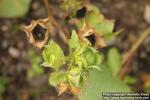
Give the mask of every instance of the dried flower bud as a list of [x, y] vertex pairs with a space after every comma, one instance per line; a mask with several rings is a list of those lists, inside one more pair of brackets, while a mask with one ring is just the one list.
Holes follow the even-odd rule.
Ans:
[[69, 89], [71, 93], [75, 95], [79, 95], [81, 91], [82, 90], [78, 87], [76, 87], [70, 86]]
[[24, 27], [24, 30], [26, 33], [30, 43], [34, 45], [34, 46], [38, 48], [42, 48], [48, 41], [50, 34], [52, 35], [53, 31], [52, 26], [52, 19], [49, 17], [45, 19], [39, 19], [35, 21], [35, 20], [32, 21], [30, 25]]
[[59, 91], [58, 96], [67, 91], [69, 87], [69, 85], [63, 82], [61, 82], [59, 86]]

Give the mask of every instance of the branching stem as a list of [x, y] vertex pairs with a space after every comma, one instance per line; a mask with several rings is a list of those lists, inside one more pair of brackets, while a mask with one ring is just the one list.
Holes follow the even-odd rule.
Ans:
[[59, 23], [55, 20], [50, 12], [50, 8], [48, 0], [44, 0], [44, 4], [47, 11], [48, 17], [50, 17], [52, 19], [53, 27], [60, 32], [57, 33], [58, 37], [59, 35], [60, 37], [63, 41], [65, 43], [67, 43], [68, 36], [68, 32], [63, 28], [61, 27]]
[[140, 37], [139, 38], [135, 43], [133, 46], [128, 52], [122, 62], [123, 66], [124, 66], [123, 69], [122, 68], [120, 72], [119, 72], [121, 79], [125, 79], [124, 78], [129, 71], [129, 66], [131, 62], [131, 61], [133, 58], [135, 53], [143, 42], [146, 37], [148, 37], [148, 36], [150, 33], [150, 28], [148, 28], [142, 32]]

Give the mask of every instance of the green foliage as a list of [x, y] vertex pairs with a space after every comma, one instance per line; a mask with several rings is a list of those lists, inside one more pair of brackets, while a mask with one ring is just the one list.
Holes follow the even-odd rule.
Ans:
[[[91, 35], [88, 33], [92, 32], [92, 36], [94, 33], [94, 38], [97, 46], [102, 44], [99, 42], [103, 42], [103, 38], [106, 40], [109, 40], [115, 37], [118, 32], [113, 32], [114, 25], [114, 21], [110, 20], [108, 20], [101, 14], [100, 10], [96, 6], [87, 4], [85, 6], [83, 3], [84, 0], [64, 0], [60, 7], [65, 11], [72, 17], [69, 18], [75, 17], [77, 11], [83, 7], [87, 7], [86, 11], [87, 10], [85, 18], [76, 19], [80, 22], [76, 25], [79, 33], [77, 35], [76, 31], [72, 31], [72, 33], [71, 37], [68, 41], [68, 45], [69, 49], [68, 55], [64, 55], [64, 53], [62, 49], [55, 41], [51, 40], [49, 42], [44, 48], [42, 53], [44, 60], [42, 64], [40, 65], [45, 66], [54, 69], [50, 76], [49, 81], [49, 82], [52, 86], [59, 87], [59, 92], [60, 94], [68, 90], [74, 94], [77, 94], [74, 92], [79, 91], [83, 88], [84, 95], [80, 96], [79, 97], [80, 100], [89, 100], [93, 99], [95, 100], [99, 100], [102, 98], [101, 93], [104, 92], [125, 92], [130, 91], [129, 88], [116, 77], [113, 77], [113, 75], [116, 76], [121, 67], [121, 58], [120, 53], [116, 50], [118, 49], [114, 48], [110, 49], [107, 55], [107, 60], [105, 65], [104, 63], [104, 68], [101, 69], [102, 55], [103, 54], [100, 54], [98, 50], [97, 50], [93, 47], [83, 43], [83, 40], [84, 42], [86, 36]], [[33, 67], [34, 69], [30, 71], [33, 72], [38, 67]], [[88, 26], [87, 27], [83, 27], [83, 23], [84, 23]], [[89, 80], [89, 84], [85, 85], [88, 81], [86, 80]], [[107, 69], [108, 66], [110, 70]], [[87, 29], [85, 28], [89, 28], [89, 30]], [[104, 36], [100, 37], [102, 35]], [[63, 85], [62, 87], [60, 86]]]
[[101, 33], [105, 36], [106, 36], [112, 33], [114, 26], [114, 25], [113, 21], [107, 20], [102, 21], [101, 23], [97, 23], [95, 26], [96, 30]]
[[[93, 65], [98, 66], [100, 63], [100, 56], [97, 50], [92, 47], [86, 45], [81, 43], [80, 42], [78, 39], [77, 35], [74, 35], [77, 33], [73, 32], [72, 35], [69, 45], [69, 48], [72, 48], [71, 50], [70, 53], [70, 57], [68, 58], [74, 58], [75, 62], [74, 66], [75, 65], [76, 65], [77, 63], [78, 67], [83, 68], [81, 67], [88, 68], [96, 68], [91, 66], [95, 66]], [[76, 40], [75, 44], [74, 42], [70, 42], [72, 41], [74, 41], [72, 40]], [[72, 47], [72, 45], [75, 45], [73, 46], [77, 48], [73, 48]]]
[[98, 33], [100, 33], [105, 37], [110, 36], [108, 35], [112, 35], [112, 33], [114, 26], [114, 22], [106, 19], [105, 20], [104, 16], [99, 13], [99, 14], [94, 13], [96, 12], [91, 12], [86, 19], [87, 22], [90, 26], [95, 28]]
[[9, 81], [10, 80], [6, 77], [0, 77], [0, 100], [2, 100], [2, 95], [5, 91], [6, 89], [6, 85]]
[[52, 86], [56, 86], [59, 85], [60, 82], [65, 81], [66, 81], [66, 73], [62, 72], [55, 72], [51, 73], [49, 80], [49, 82]]
[[93, 4], [88, 4], [90, 5], [86, 5], [89, 10], [89, 12], [93, 12], [97, 14], [99, 14], [101, 12], [98, 6], [97, 6]]
[[22, 16], [28, 11], [31, 0], [0, 0], [0, 17], [10, 17], [8, 18], [13, 17], [21, 17]]
[[104, 20], [104, 16], [100, 15], [100, 13], [92, 12], [90, 12], [86, 18], [86, 21], [90, 26], [95, 27], [96, 25], [96, 24], [100, 23]]
[[99, 55], [98, 51], [94, 49], [91, 47], [87, 47], [84, 53], [84, 56], [87, 62], [88, 62], [88, 66], [96, 65], [100, 65], [101, 61], [100, 55]]
[[[57, 86], [62, 82], [71, 86], [83, 88], [84, 95], [80, 96], [79, 97], [80, 100], [90, 100], [92, 99], [97, 100], [101, 99], [101, 93], [109, 91], [110, 92], [125, 92], [130, 91], [129, 88], [116, 77], [114, 79], [113, 75], [117, 75], [117, 74], [121, 67], [121, 56], [117, 49], [115, 48], [110, 49], [107, 55], [107, 63], [104, 67], [108, 66], [109, 69], [110, 67], [111, 72], [106, 68], [101, 69], [100, 66], [102, 59], [101, 55], [100, 54], [95, 48], [81, 42], [80, 39], [75, 31], [73, 31], [71, 37], [72, 38], [68, 40], [69, 51], [69, 55], [60, 57], [60, 56], [54, 53], [57, 51], [62, 52], [61, 48], [59, 46], [53, 47], [49, 44], [45, 47], [43, 54], [44, 60], [44, 64], [47, 65], [51, 65], [50, 67], [56, 69], [54, 68], [58, 68], [58, 70], [57, 70], [51, 74], [49, 81], [50, 85]], [[92, 5], [87, 5], [85, 6], [89, 9], [88, 10], [86, 17], [82, 19], [78, 19], [79, 23], [76, 25], [79, 31], [80, 31], [83, 26], [83, 23], [86, 22], [86, 24], [90, 26], [89, 28], [93, 29], [98, 33], [103, 36], [105, 40], [109, 40], [115, 37], [118, 32], [114, 33], [113, 31], [114, 25], [114, 21], [110, 20], [108, 20], [104, 17], [96, 6]], [[62, 9], [67, 10], [72, 12], [71, 16], [76, 14], [79, 8], [77, 7], [81, 6], [81, 2], [76, 1], [72, 0], [67, 0], [61, 5]], [[63, 62], [57, 66], [53, 65], [51, 63], [57, 62], [57, 60]], [[65, 64], [66, 69], [62, 71], [60, 66], [64, 65]], [[89, 81], [86, 80], [90, 80], [88, 88], [84, 85]], [[49, 52], [54, 49], [55, 47], [55, 51], [48, 53]], [[57, 59], [54, 60], [55, 56]], [[60, 55], [63, 54], [64, 53], [60, 53]], [[65, 60], [60, 60], [60, 59], [64, 59]], [[72, 6], [70, 5], [75, 4]], [[56, 49], [59, 48], [61, 49]]]
[[112, 72], [114, 76], [115, 75], [116, 76], [118, 72], [121, 68], [122, 64], [121, 66], [121, 55], [117, 49], [118, 48], [110, 48], [107, 54], [107, 65]]
[[64, 54], [62, 49], [60, 48], [58, 44], [51, 40], [48, 45], [46, 45], [44, 50], [42, 54], [43, 54], [44, 61], [45, 62], [41, 65], [50, 67], [56, 70], [58, 70], [59, 66], [60, 68], [64, 63], [65, 58], [64, 60]]
[[75, 31], [75, 29], [72, 33], [71, 39], [69, 41], [69, 48], [71, 49], [76, 48], [80, 46], [78, 39], [78, 37]]
[[126, 77], [125, 75], [124, 81], [123, 79], [124, 83], [129, 84], [133, 84], [137, 82], [137, 78], [136, 78], [132, 76], [127, 75]]
[[102, 97], [102, 93], [105, 92], [130, 92], [130, 89], [122, 82], [118, 79], [113, 77], [111, 73], [105, 65], [104, 68], [103, 66], [101, 70], [103, 71], [100, 72], [96, 70], [94, 70], [90, 71], [89, 81], [89, 85], [88, 83], [85, 87], [84, 85], [83, 91], [83, 95], [82, 93], [79, 97], [78, 96], [79, 100], [103, 100]]
[[79, 87], [80, 83], [79, 84], [81, 75], [81, 69], [79, 68], [74, 68], [70, 70], [68, 74], [68, 79], [72, 86], [73, 85], [77, 87]]
[[28, 69], [27, 74], [28, 79], [30, 79], [37, 76], [42, 74], [43, 72], [44, 74], [44, 70], [43, 67], [40, 67], [39, 64], [41, 61], [41, 57], [37, 55], [34, 51], [30, 49], [28, 52], [28, 57], [31, 63], [31, 67], [32, 68]]
[[63, 2], [60, 6], [61, 9], [68, 12], [71, 12], [71, 15], [74, 16], [77, 10], [81, 7], [82, 3], [84, 0], [63, 0]]
[[[44, 63], [41, 65], [47, 65], [52, 68], [55, 69], [56, 72], [53, 72], [50, 77], [49, 82], [50, 84], [54, 86], [57, 86], [61, 83], [59, 82], [64, 82], [72, 86], [79, 87], [83, 84], [84, 84], [85, 80], [86, 80], [86, 76], [88, 76], [88, 73], [90, 69], [96, 69], [100, 70], [100, 68], [98, 67], [100, 64], [101, 59], [99, 54], [97, 50], [92, 47], [87, 46], [89, 45], [82, 44], [79, 40], [77, 35], [75, 31], [72, 32], [71, 40], [70, 38], [68, 42], [69, 46], [69, 54], [68, 56], [64, 56], [63, 51], [59, 46], [58, 44], [53, 41], [49, 41], [51, 42], [47, 45], [45, 47], [43, 51], [43, 53]], [[60, 70], [61, 66], [65, 64], [67, 67], [67, 69], [65, 73]]]
[[[110, 70], [112, 74], [116, 77], [120, 70], [122, 66], [121, 61], [121, 55], [117, 48], [113, 48], [115, 47], [111, 48], [108, 50], [106, 63], [105, 64]], [[137, 82], [137, 79], [134, 77], [127, 75], [126, 75], [123, 81], [124, 83], [129, 84], [133, 84]]]

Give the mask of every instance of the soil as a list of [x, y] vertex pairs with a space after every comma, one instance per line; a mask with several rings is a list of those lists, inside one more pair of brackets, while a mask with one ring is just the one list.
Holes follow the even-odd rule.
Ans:
[[[58, 97], [56, 89], [50, 86], [47, 81], [48, 79], [48, 74], [46, 73], [52, 72], [48, 69], [45, 69], [45, 74], [37, 77], [28, 81], [26, 77], [27, 70], [31, 65], [27, 55], [29, 48], [33, 48], [40, 55], [41, 55], [39, 50], [37, 50], [30, 45], [27, 39], [26, 35], [21, 29], [22, 26], [30, 23], [32, 19], [44, 18], [47, 16], [42, 0], [33, 0], [30, 6], [30, 9], [26, 16], [22, 18], [14, 18], [10, 19], [0, 18], [0, 76], [7, 77], [10, 79], [6, 87], [5, 93], [3, 94], [4, 100], [21, 100], [35, 100], [76, 100], [76, 98], [68, 94], [64, 94]], [[150, 0], [91, 0], [91, 2], [99, 6], [101, 11], [105, 16], [106, 18], [110, 19], [114, 19], [116, 22], [115, 31], [117, 30], [124, 29], [121, 35], [119, 35], [116, 39], [110, 46], [116, 46], [120, 51], [123, 54], [129, 50], [138, 38], [139, 38], [142, 31], [149, 27], [149, 24], [144, 20], [144, 16], [145, 6], [149, 4], [150, 6]], [[142, 82], [140, 81], [140, 77], [141, 73], [149, 73], [150, 71], [149, 66], [150, 68], [150, 61], [149, 57], [150, 53], [150, 37], [147, 37], [136, 53], [131, 65], [131, 70], [129, 74], [131, 74], [139, 79], [138, 83], [132, 87], [134, 91], [143, 91]]]

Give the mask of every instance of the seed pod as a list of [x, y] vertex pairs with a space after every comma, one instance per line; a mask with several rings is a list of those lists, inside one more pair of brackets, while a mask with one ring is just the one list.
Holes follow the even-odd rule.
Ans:
[[91, 27], [85, 22], [84, 23], [84, 24], [80, 31], [79, 30], [78, 35], [80, 40], [88, 45], [90, 45], [95, 46], [93, 47], [100, 49], [98, 48], [102, 48], [106, 46], [106, 45], [103, 38], [102, 39], [102, 34], [97, 32], [96, 31], [95, 29]]
[[52, 23], [52, 18], [49, 17], [45, 19], [39, 19], [35, 21], [35, 20], [32, 21], [30, 25], [24, 27], [24, 30], [26, 33], [30, 43], [34, 45], [35, 47], [40, 48], [41, 48], [47, 43], [51, 33], [52, 36], [53, 34], [52, 35], [53, 31], [52, 25], [51, 21]]

